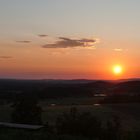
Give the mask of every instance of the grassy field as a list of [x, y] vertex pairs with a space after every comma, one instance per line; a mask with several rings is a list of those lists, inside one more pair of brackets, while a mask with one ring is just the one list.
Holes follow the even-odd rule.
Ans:
[[[108, 120], [114, 115], [115, 115], [119, 116], [122, 121], [123, 127], [128, 130], [135, 130], [140, 129], [140, 120], [138, 119], [137, 112], [139, 111], [138, 107], [137, 109], [134, 107], [138, 105], [131, 104], [123, 105], [118, 104], [116, 105], [101, 105], [99, 106], [89, 105], [67, 106], [52, 106], [46, 107], [43, 109], [44, 111], [42, 116], [45, 123], [45, 121], [47, 121], [51, 123], [52, 123], [56, 120], [57, 116], [63, 113], [64, 112], [69, 112], [71, 107], [75, 107], [77, 108], [79, 112], [90, 112], [96, 116], [98, 118], [104, 122], [106, 122], [106, 120]], [[130, 111], [133, 110], [134, 114]], [[121, 107], [123, 106], [124, 108]], [[140, 104], [139, 105], [140, 107]], [[124, 111], [125, 110], [127, 111]]]
[[[139, 129], [140, 130], [140, 108], [140, 104], [118, 104], [100, 105], [96, 105], [97, 101], [98, 100], [85, 98], [85, 101], [82, 97], [81, 101], [80, 99], [61, 99], [45, 101], [40, 102], [40, 106], [41, 106], [43, 110], [42, 115], [42, 119], [44, 123], [48, 122], [53, 125], [58, 116], [65, 112], [69, 112], [72, 107], [76, 107], [79, 113], [80, 112], [90, 112], [96, 116], [98, 118], [104, 122], [110, 118], [115, 114], [119, 116], [121, 119], [125, 128], [126, 129], [131, 130], [135, 130]], [[9, 106], [11, 105], [1, 105], [0, 108], [0, 121], [9, 122], [12, 110], [13, 109]], [[90, 103], [94, 102], [93, 103], [93, 104]]]
[[10, 120], [11, 113], [12, 111], [12, 107], [11, 109], [10, 105], [1, 105], [0, 108], [0, 121], [3, 122], [9, 122]]
[[92, 98], [86, 97], [85, 98], [83, 97], [79, 98], [64, 98], [50, 99], [47, 100], [46, 98], [45, 100], [40, 102], [40, 105], [43, 106], [54, 104], [61, 105], [92, 105], [100, 102], [100, 101], [104, 99], [104, 97], [90, 97]]

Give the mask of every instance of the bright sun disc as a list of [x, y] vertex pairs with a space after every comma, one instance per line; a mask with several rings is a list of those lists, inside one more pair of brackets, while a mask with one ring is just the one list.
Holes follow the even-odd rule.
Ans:
[[113, 70], [114, 74], [117, 74], [115, 75], [120, 74], [122, 73], [122, 67], [119, 65], [117, 65], [113, 67]]

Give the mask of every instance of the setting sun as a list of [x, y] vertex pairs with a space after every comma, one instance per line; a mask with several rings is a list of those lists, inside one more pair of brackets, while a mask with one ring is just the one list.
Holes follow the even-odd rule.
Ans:
[[115, 65], [113, 68], [113, 70], [114, 74], [118, 75], [122, 73], [122, 66], [118, 65]]

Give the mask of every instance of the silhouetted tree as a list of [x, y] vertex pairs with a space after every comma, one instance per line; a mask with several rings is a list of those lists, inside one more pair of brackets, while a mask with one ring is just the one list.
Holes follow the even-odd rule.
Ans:
[[26, 124], [41, 124], [42, 122], [41, 116], [42, 110], [40, 106], [38, 106], [38, 103], [36, 99], [32, 98], [26, 98], [28, 97], [24, 98], [23, 98], [16, 102], [13, 107], [14, 107], [14, 109], [12, 115], [12, 122]]
[[122, 136], [123, 132], [120, 118], [116, 115], [113, 115], [111, 119], [107, 121], [106, 125], [106, 129], [104, 129], [102, 137], [103, 140], [113, 140], [111, 139], [116, 140], [121, 140], [122, 138]]
[[101, 122], [90, 113], [91, 112], [79, 113], [77, 112], [76, 108], [72, 108], [70, 112], [69, 113], [65, 113], [61, 116], [58, 117], [56, 123], [56, 127], [58, 134], [66, 134], [78, 136], [82, 136], [90, 138], [98, 138], [100, 137], [101, 129]]

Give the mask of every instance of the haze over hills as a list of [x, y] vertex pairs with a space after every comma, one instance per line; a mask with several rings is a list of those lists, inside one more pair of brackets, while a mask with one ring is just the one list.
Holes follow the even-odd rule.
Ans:
[[88, 96], [89, 97], [93, 97], [95, 93], [96, 94], [121, 94], [139, 94], [140, 96], [140, 80], [138, 79], [119, 80], [115, 81], [101, 80], [87, 80], [83, 79], [71, 80], [25, 80], [7, 79], [1, 79], [0, 82], [0, 94], [4, 96], [8, 95], [11, 96], [17, 94], [31, 94], [35, 95], [36, 94], [41, 97], [59, 97], [57, 98], [64, 97], [76, 97], [76, 96], [80, 97], [84, 96], [84, 97]]

